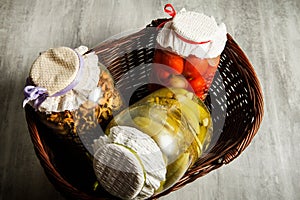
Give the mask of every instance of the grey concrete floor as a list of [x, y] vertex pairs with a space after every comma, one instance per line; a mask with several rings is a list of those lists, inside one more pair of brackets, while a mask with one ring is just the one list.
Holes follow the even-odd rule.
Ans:
[[169, 0], [84, 0], [80, 1], [50, 0], [0, 0], [0, 107], [1, 111], [0, 120], [0, 200], [21, 199], [47, 199], [56, 200], [63, 199], [46, 178], [35, 154], [28, 133], [21, 103], [23, 98], [22, 90], [31, 64], [36, 57], [38, 53], [51, 47], [62, 46], [75, 47], [82, 44], [92, 47], [111, 36], [131, 29], [142, 28], [153, 19], [168, 16], [162, 12], [163, 5], [170, 2], [178, 10], [184, 7], [189, 10], [201, 12], [215, 16], [217, 21], [226, 23], [229, 32], [243, 49], [252, 63], [261, 82], [265, 100], [265, 115], [260, 129], [250, 146], [233, 162], [197, 180], [177, 191], [160, 199], [183, 199], [190, 200], [198, 199], [207, 200], [216, 199], [235, 200], [244, 199], [255, 200], [267, 199], [274, 200], [295, 200], [300, 199], [300, 188], [299, 184], [300, 176], [300, 88], [299, 84], [300, 70], [300, 0], [240, 0], [236, 1], [224, 0]]

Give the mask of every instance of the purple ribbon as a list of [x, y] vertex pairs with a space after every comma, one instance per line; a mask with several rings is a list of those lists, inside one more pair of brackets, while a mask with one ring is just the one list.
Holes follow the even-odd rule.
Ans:
[[41, 104], [48, 96], [47, 90], [45, 88], [32, 86], [33, 85], [29, 85], [24, 88], [24, 94], [25, 98], [23, 102], [23, 107], [25, 107], [25, 106], [29, 101], [33, 101], [34, 99], [34, 108], [38, 108]]
[[[34, 101], [33, 107], [36, 109], [45, 101], [48, 96], [49, 98], [48, 92], [46, 88], [39, 87], [31, 85], [29, 85], [24, 88], [24, 94], [25, 98], [23, 102], [23, 107], [30, 101]], [[79, 83], [83, 69], [84, 63], [84, 61], [81, 55], [80, 55], [75, 51], [78, 56], [79, 60], [79, 68], [75, 78], [74, 79], [68, 86], [56, 93], [50, 96], [51, 97], [57, 97], [65, 94], [69, 91], [71, 90]]]

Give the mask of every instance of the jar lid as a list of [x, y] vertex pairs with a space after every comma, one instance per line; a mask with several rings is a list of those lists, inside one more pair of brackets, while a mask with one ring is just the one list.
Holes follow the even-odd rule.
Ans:
[[188, 12], [183, 9], [174, 17], [172, 23], [171, 28], [173, 28], [175, 32], [186, 39], [196, 43], [201, 43], [209, 42], [212, 38], [213, 35], [217, 32], [218, 28], [218, 26], [214, 18], [206, 15], [202, 13], [192, 12]]
[[227, 34], [226, 27], [223, 23], [218, 25], [214, 18], [201, 13], [194, 12], [183, 9], [180, 12], [176, 13], [173, 7], [169, 4], [172, 10], [172, 14], [170, 14], [173, 18], [168, 22], [164, 26], [157, 36], [157, 41], [160, 46], [175, 52], [180, 55], [186, 57], [190, 55], [194, 55], [200, 58], [213, 58], [219, 56], [224, 49], [227, 39]]
[[65, 47], [58, 48], [53, 48], [46, 51], [41, 54], [34, 62], [31, 68], [29, 76], [34, 84], [40, 87], [47, 88], [48, 94], [50, 96], [62, 90], [72, 83], [82, 66], [80, 67], [83, 61], [80, 61], [79, 56], [75, 51], [69, 48]]
[[140, 163], [139, 159], [130, 149], [118, 144], [107, 144], [102, 147], [96, 151], [94, 158], [94, 168], [96, 176], [98, 180], [105, 190], [106, 190], [111, 194], [115, 196], [121, 197], [123, 199], [132, 199], [136, 197], [141, 190], [144, 184], [145, 178], [142, 164]]
[[162, 152], [153, 139], [148, 135], [135, 128], [124, 126], [115, 126], [110, 129], [110, 134], [107, 136], [101, 137], [94, 142], [95, 155], [94, 158], [94, 170], [100, 184], [110, 193], [121, 198], [127, 198], [132, 199], [136, 197], [141, 198], [150, 198], [160, 186], [161, 182], [165, 180], [166, 172], [166, 164], [164, 160]]
[[25, 99], [23, 103], [24, 107], [26, 103], [30, 103], [34, 107], [40, 111], [47, 112], [58, 112], [68, 110], [75, 110], [88, 99], [89, 94], [97, 88], [100, 75], [100, 69], [98, 65], [98, 57], [93, 52], [85, 55], [83, 55], [89, 48], [82, 46], [74, 50], [67, 47], [52, 48], [40, 54], [40, 56], [36, 59], [32, 65], [29, 76], [27, 85], [24, 90]]

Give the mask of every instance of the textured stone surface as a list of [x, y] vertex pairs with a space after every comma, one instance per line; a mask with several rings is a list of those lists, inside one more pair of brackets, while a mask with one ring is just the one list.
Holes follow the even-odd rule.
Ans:
[[300, 105], [300, 88], [298, 79], [300, 75], [300, 0], [294, 0], [241, 0], [237, 1], [199, 0], [182, 1], [178, 0], [85, 0], [79, 1], [47, 0], [0, 0], [0, 106], [1, 110], [0, 121], [0, 199], [47, 199], [56, 200], [63, 199], [60, 195], [48, 181], [35, 155], [26, 126], [23, 109], [21, 107], [23, 96], [22, 91], [25, 80], [28, 75], [30, 66], [39, 53], [51, 47], [62, 46], [76, 47], [82, 44], [92, 47], [110, 36], [121, 32], [143, 27], [155, 18], [168, 16], [162, 12], [163, 5], [169, 2], [173, 4], [177, 10], [183, 7], [189, 10], [203, 12], [209, 15], [214, 15], [217, 21], [223, 21], [227, 26], [228, 30], [246, 53], [254, 66], [262, 85], [265, 99], [265, 114], [261, 128], [251, 144], [241, 156], [228, 165], [216, 170], [162, 199], [200, 199], [204, 200], [219, 199], [233, 200], [240, 199], [251, 200], [270, 199], [275, 200], [280, 199], [284, 200], [300, 199], [300, 188], [299, 184], [300, 174]]

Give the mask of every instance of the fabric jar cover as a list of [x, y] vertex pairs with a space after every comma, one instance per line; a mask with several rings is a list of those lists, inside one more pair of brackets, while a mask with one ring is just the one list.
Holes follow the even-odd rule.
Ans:
[[167, 167], [162, 153], [160, 149], [153, 139], [148, 135], [135, 128], [127, 126], [115, 126], [110, 129], [110, 134], [107, 136], [102, 136], [98, 139], [94, 141], [94, 149], [95, 153], [94, 158], [94, 170], [98, 180], [105, 189], [112, 194], [121, 198], [130, 199], [146, 199], [152, 196], [160, 186], [162, 181], [165, 181]]
[[[101, 89], [97, 87], [100, 76], [100, 68], [98, 64], [98, 56], [93, 52], [87, 54], [83, 54], [88, 51], [88, 48], [84, 46], [80, 46], [74, 50], [67, 47], [63, 47], [53, 48], [41, 53], [39, 57], [33, 62], [30, 72], [27, 85], [24, 89], [25, 100], [23, 102], [23, 107], [28, 103], [39, 111], [48, 113], [53, 112], [59, 112], [67, 110], [71, 111], [79, 108], [80, 105], [90, 99], [94, 100], [101, 97]], [[91, 96], [91, 94], [97, 94], [98, 97]]]
[[171, 7], [172, 11], [171, 15], [169, 10], [168, 13], [173, 17], [171, 21], [167, 22], [159, 33], [157, 37], [157, 41], [160, 46], [166, 49], [169, 49], [174, 52], [181, 56], [186, 57], [190, 55], [194, 55], [200, 58], [214, 58], [221, 54], [225, 46], [227, 39], [226, 33], [227, 35], [226, 27], [223, 23], [218, 26], [214, 18], [207, 16], [203, 14], [189, 11], [182, 9], [179, 13], [175, 13], [174, 7]]

